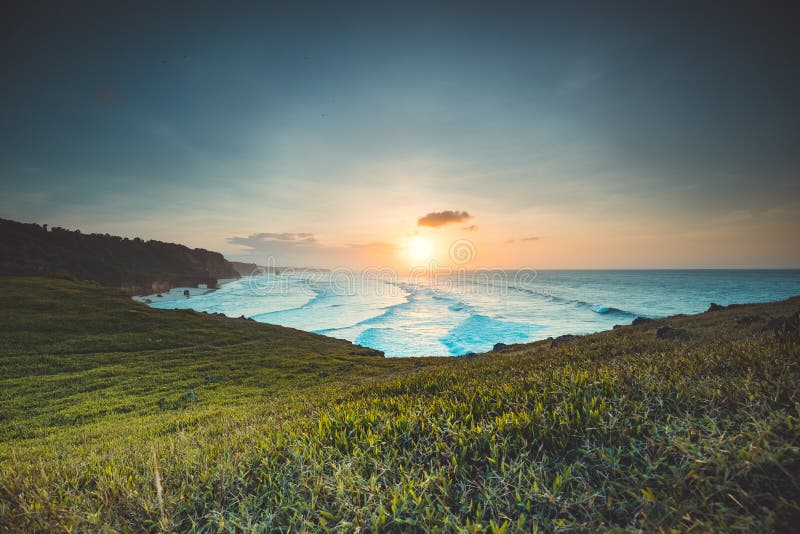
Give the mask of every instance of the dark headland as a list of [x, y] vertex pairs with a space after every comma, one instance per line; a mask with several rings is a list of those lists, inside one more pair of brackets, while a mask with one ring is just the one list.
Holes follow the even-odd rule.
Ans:
[[129, 295], [151, 294], [169, 290], [174, 287], [205, 285], [214, 289], [219, 279], [240, 278], [240, 273], [219, 253], [161, 241], [124, 238], [107, 234], [85, 234], [78, 231], [44, 225], [21, 223], [0, 218], [0, 275], [31, 276], [59, 276], [77, 280], [93, 281], [106, 286], [119, 288]]

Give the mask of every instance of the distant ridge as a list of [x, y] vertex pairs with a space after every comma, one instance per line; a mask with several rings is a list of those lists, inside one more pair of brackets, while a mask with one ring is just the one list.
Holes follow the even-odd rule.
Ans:
[[264, 266], [253, 263], [234, 261], [230, 261], [231, 265], [243, 278], [255, 274], [272, 273], [270, 274], [295, 273], [299, 272], [308, 273], [323, 273], [330, 272], [329, 269], [309, 267], [289, 266]]
[[63, 276], [78, 280], [90, 280], [106, 286], [117, 287], [129, 295], [154, 293], [168, 290], [173, 287], [205, 284], [215, 288], [219, 279], [241, 277], [238, 271], [219, 253], [198, 248], [192, 249], [182, 245], [152, 240], [132, 239], [106, 234], [87, 234], [58, 227], [48, 229], [46, 225], [30, 224], [0, 219], [0, 275], [29, 276]]
[[258, 265], [254, 263], [250, 263], [235, 261], [230, 261], [232, 267], [243, 277], [251, 275], [254, 272], [263, 268]]

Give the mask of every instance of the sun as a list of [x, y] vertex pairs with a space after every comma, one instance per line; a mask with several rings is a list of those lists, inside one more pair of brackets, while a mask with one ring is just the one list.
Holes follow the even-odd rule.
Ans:
[[410, 239], [408, 243], [408, 254], [412, 260], [420, 262], [426, 261], [432, 258], [434, 246], [432, 240], [428, 238], [420, 236], [417, 236]]

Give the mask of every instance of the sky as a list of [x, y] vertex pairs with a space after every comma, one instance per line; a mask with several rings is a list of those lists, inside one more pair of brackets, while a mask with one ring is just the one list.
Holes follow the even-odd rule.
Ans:
[[[729, 3], [647, 3], [363, 2], [218, 2], [4, 2], [0, 12], [0, 217], [96, 232], [176, 242], [223, 252], [229, 259], [315, 267], [413, 266], [420, 259], [477, 268], [800, 268], [800, 70], [797, 66], [797, 14], [787, 7]], [[452, 257], [458, 247], [469, 250], [467, 259]]]

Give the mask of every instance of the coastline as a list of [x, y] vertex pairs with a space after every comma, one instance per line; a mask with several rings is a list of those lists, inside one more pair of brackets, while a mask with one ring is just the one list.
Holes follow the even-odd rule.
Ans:
[[[159, 302], [172, 302], [213, 293], [219, 289], [224, 285], [242, 279], [240, 278], [226, 278], [217, 280], [217, 287], [215, 288], [188, 286], [175, 287], [165, 292], [149, 294], [150, 295], [135, 295], [130, 298], [140, 303], [149, 304]], [[185, 291], [189, 291], [189, 297], [186, 296]]]
[[412, 357], [422, 355], [452, 357], [489, 351], [496, 345], [514, 345], [567, 335], [584, 335], [630, 324], [638, 317], [653, 319], [704, 312], [713, 301], [721, 305], [776, 300], [800, 293], [800, 272], [764, 274], [759, 272], [725, 272], [695, 276], [686, 272], [615, 274], [602, 273], [578, 274], [558, 271], [539, 277], [535, 285], [512, 287], [501, 293], [478, 286], [477, 290], [442, 285], [442, 290], [426, 287], [404, 290], [402, 299], [393, 298], [394, 286], [383, 290], [356, 281], [349, 292], [337, 292], [326, 277], [307, 281], [292, 277], [282, 278], [279, 291], [269, 290], [270, 295], [249, 291], [244, 283], [212, 294], [212, 289], [179, 286], [161, 296], [140, 296], [134, 300], [159, 308], [187, 308], [234, 317], [249, 317], [255, 320], [344, 339], [382, 351], [389, 357]]
[[[731, 271], [697, 274], [687, 271], [616, 273], [554, 271], [537, 277], [535, 283], [496, 289], [481, 284], [449, 285], [450, 279], [444, 279], [438, 287], [364, 283], [363, 278], [355, 278], [345, 292], [326, 277], [282, 277], [278, 280], [266, 280], [265, 291], [248, 291], [246, 284], [238, 284], [212, 294], [210, 290], [196, 288], [177, 288], [159, 298], [154, 296], [136, 298], [140, 302], [150, 299], [150, 305], [159, 308], [187, 308], [234, 317], [250, 317], [254, 320], [345, 339], [383, 351], [389, 357], [414, 357], [422, 354], [445, 357], [490, 351], [496, 344], [511, 345], [568, 335], [584, 335], [630, 324], [638, 317], [655, 319], [680, 314], [694, 314], [707, 310], [712, 302], [722, 305], [777, 300], [800, 293], [800, 271], [767, 274], [759, 271]], [[189, 299], [182, 294], [188, 289]]]
[[[662, 526], [752, 525], [758, 530], [786, 511], [785, 498], [797, 500], [798, 428], [796, 417], [798, 318], [800, 299], [730, 306], [694, 315], [678, 315], [582, 337], [507, 347], [492, 354], [458, 358], [386, 358], [335, 339], [278, 326], [192, 312], [172, 313], [139, 306], [113, 288], [61, 279], [0, 279], [6, 313], [2, 341], [9, 351], [0, 452], [0, 483], [9, 506], [0, 511], [0, 524], [17, 531], [79, 530], [104, 501], [108, 503], [97, 522], [111, 530], [123, 523], [143, 531], [162, 519], [153, 508], [154, 479], [129, 475], [150, 461], [180, 474], [208, 468], [209, 478], [166, 481], [165, 516], [176, 531], [190, 524], [184, 511], [190, 502], [192, 514], [243, 465], [263, 465], [263, 478], [243, 479], [231, 497], [230, 508], [244, 522], [262, 513], [262, 504], [288, 487], [367, 487], [361, 474], [328, 466], [373, 466], [390, 476], [403, 472], [402, 487], [466, 487], [477, 482], [497, 496], [517, 487], [520, 493], [499, 501], [505, 515], [521, 514], [519, 501], [545, 506], [541, 519], [557, 518], [565, 505], [583, 506], [589, 493], [598, 495], [590, 516], [582, 516], [576, 526], [603, 531], [610, 517], [629, 530], [656, 531]], [[366, 493], [372, 499], [353, 512], [350, 499], [328, 496], [327, 507], [341, 506], [352, 524], [380, 505], [378, 494]], [[592, 486], [563, 484], [559, 501], [551, 500], [554, 476], [575, 469], [572, 481], [589, 481]], [[405, 500], [409, 515], [424, 517], [437, 500], [417, 501], [422, 492]], [[754, 493], [760, 499], [750, 510], [728, 505], [728, 493], [745, 505]], [[239, 492], [258, 492], [250, 508], [240, 509]], [[307, 505], [304, 491], [290, 494], [292, 510]], [[77, 475], [98, 481], [98, 493], [81, 491], [84, 483]], [[701, 519], [692, 523], [674, 523], [675, 510]], [[444, 519], [465, 522], [469, 512], [461, 511]], [[304, 523], [282, 520], [289, 530], [303, 530]], [[640, 521], [642, 505], [649, 506], [648, 523]], [[465, 498], [475, 509], [480, 498], [468, 493]], [[753, 510], [762, 512], [764, 523], [754, 523]], [[61, 473], [77, 473], [65, 484]], [[565, 526], [550, 522], [547, 531]], [[28, 514], [32, 502], [40, 512]], [[644, 463], [642, 450], [653, 455]]]

